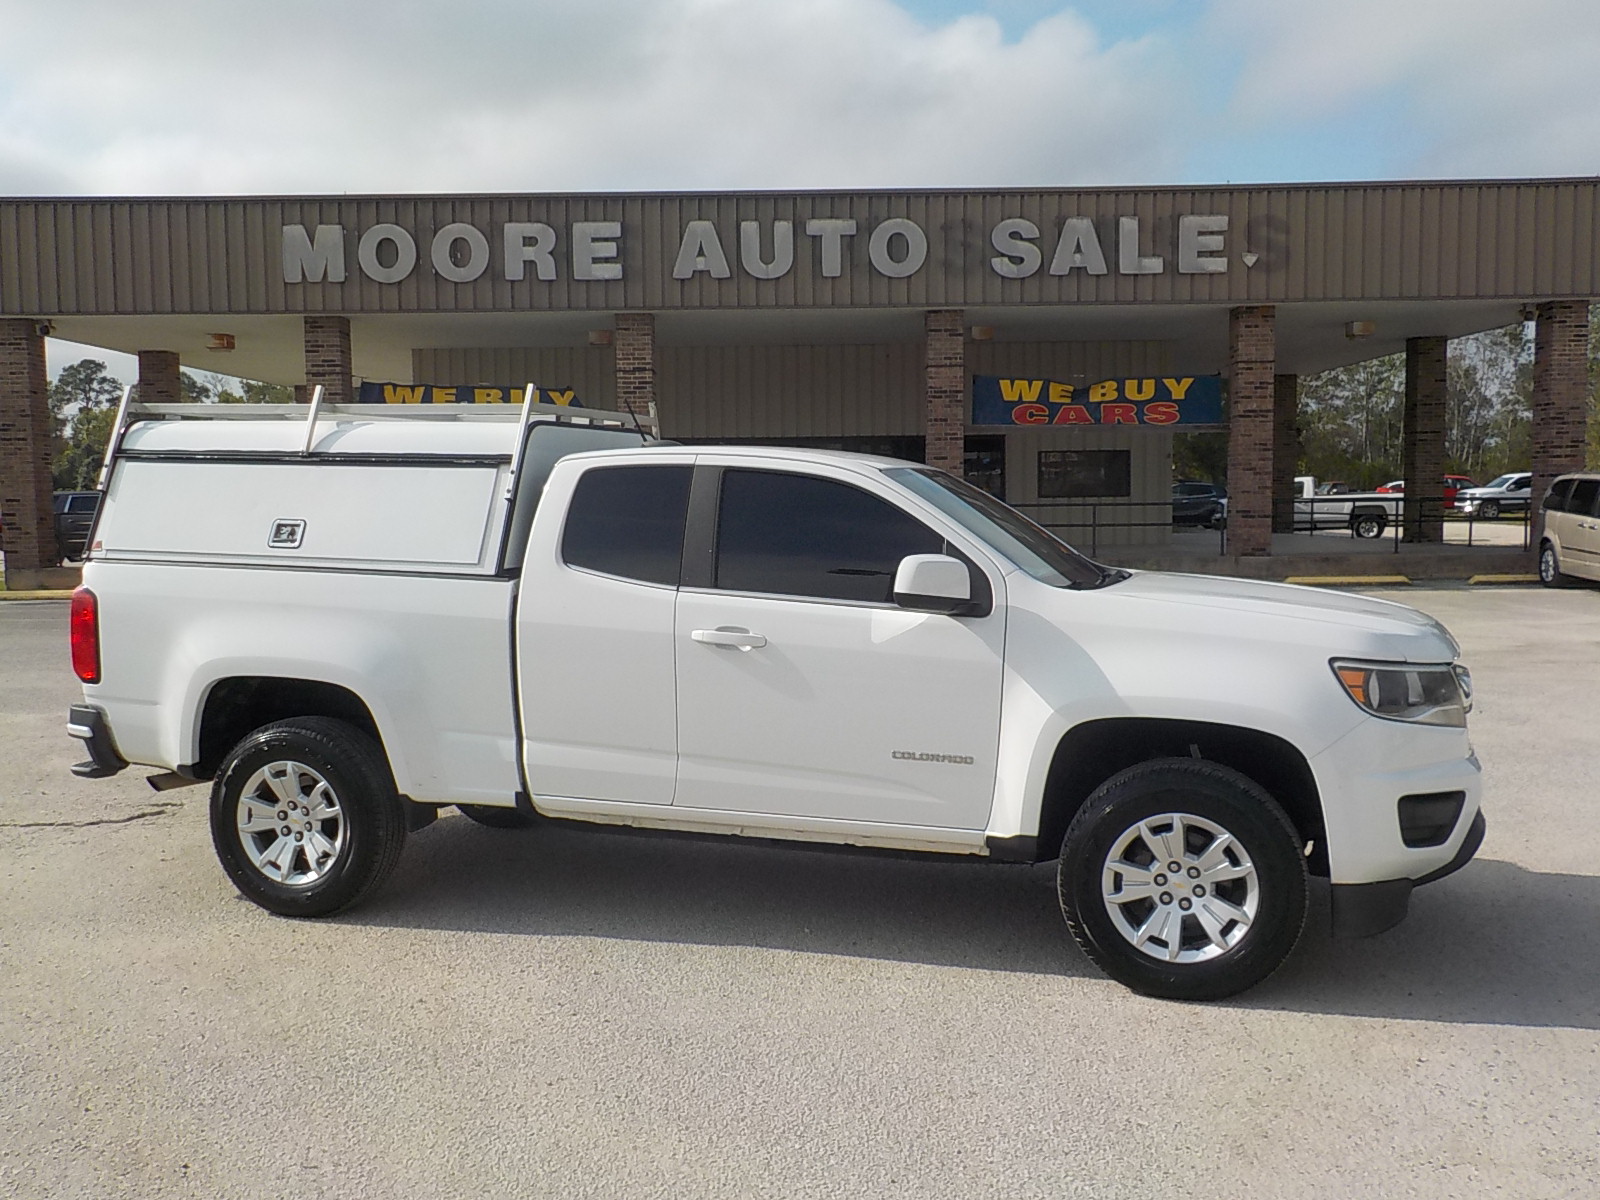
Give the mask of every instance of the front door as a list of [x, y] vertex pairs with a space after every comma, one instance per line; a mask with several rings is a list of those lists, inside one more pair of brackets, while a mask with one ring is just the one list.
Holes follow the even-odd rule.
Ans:
[[949, 552], [944, 537], [886, 499], [843, 479], [787, 471], [729, 468], [721, 473], [716, 539], [707, 577], [680, 591], [676, 623], [679, 759], [676, 805], [681, 807], [947, 829], [982, 829], [987, 823], [996, 774], [1004, 636], [1004, 606], [983, 617], [955, 617], [902, 610], [889, 599], [895, 567], [905, 555]]

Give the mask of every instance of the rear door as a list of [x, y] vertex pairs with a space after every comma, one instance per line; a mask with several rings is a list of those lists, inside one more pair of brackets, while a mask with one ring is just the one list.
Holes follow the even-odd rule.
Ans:
[[595, 464], [569, 460], [556, 464], [546, 494], [571, 496], [565, 514], [542, 511], [533, 524], [524, 559], [516, 620], [516, 662], [525, 776], [534, 795], [667, 805], [673, 800], [677, 747], [673, 620], [692, 470], [692, 456], [652, 456], [650, 463]]
[[[676, 803], [680, 807], [951, 829], [982, 829], [987, 822], [996, 773], [1005, 622], [1003, 603], [982, 617], [956, 617], [903, 610], [890, 600], [894, 569], [907, 554], [949, 552], [945, 538], [922, 519], [844, 475], [762, 466], [702, 469], [710, 485], [697, 482], [695, 528], [715, 515], [715, 535], [700, 561], [691, 548], [676, 620], [680, 759]], [[982, 575], [986, 587], [999, 587], [999, 578]]]

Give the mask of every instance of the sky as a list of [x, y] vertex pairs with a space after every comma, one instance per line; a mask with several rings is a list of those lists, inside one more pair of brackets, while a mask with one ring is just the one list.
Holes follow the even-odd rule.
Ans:
[[1600, 175], [1600, 0], [751, 0], [275, 0], [271, 4], [218, 0], [0, 0], [0, 196], [183, 195], [1039, 187]]

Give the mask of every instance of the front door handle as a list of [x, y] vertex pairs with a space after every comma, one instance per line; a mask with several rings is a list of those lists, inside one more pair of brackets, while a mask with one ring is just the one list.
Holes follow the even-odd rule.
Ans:
[[720, 627], [715, 629], [699, 629], [691, 631], [691, 639], [697, 642], [722, 648], [735, 649], [743, 651], [763, 647], [767, 644], [767, 640], [763, 635], [752, 633], [746, 629], [735, 627]]

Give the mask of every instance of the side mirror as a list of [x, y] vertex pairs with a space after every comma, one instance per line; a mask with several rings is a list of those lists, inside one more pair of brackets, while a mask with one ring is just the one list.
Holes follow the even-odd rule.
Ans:
[[966, 564], [950, 556], [933, 554], [918, 554], [902, 559], [896, 571], [893, 587], [893, 597], [896, 604], [907, 609], [953, 614], [968, 608], [972, 600], [969, 570]]

